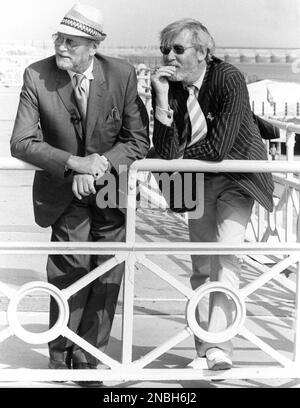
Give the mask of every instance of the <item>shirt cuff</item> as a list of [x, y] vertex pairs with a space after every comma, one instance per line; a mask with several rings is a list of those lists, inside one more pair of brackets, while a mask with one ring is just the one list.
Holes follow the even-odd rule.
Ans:
[[163, 124], [169, 127], [172, 125], [173, 121], [173, 110], [172, 110], [169, 108], [168, 110], [160, 108], [161, 107], [156, 106], [155, 111], [155, 118]]
[[112, 165], [110, 161], [108, 160], [106, 156], [102, 155], [101, 156], [104, 160], [105, 158], [106, 164], [107, 162], [107, 167], [105, 171], [106, 173], [111, 171]]

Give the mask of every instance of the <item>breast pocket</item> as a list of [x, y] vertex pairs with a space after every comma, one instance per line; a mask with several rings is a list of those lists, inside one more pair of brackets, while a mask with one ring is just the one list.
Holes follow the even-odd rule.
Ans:
[[98, 144], [99, 142], [99, 147], [105, 151], [110, 149], [111, 148], [117, 143], [120, 132], [121, 131], [122, 123], [121, 119], [117, 119], [110, 116], [111, 117], [105, 118], [107, 119], [102, 122], [98, 122], [98, 133], [96, 127], [96, 134], [98, 135], [97, 140]]
[[103, 125], [106, 132], [111, 133], [119, 132], [120, 131], [122, 122], [120, 113], [117, 107], [113, 106], [106, 116]]
[[102, 124], [104, 132], [109, 135], [116, 134], [116, 136], [119, 132], [121, 128], [122, 123], [120, 119], [116, 120], [114, 119], [110, 119], [106, 121]]
[[109, 112], [107, 114], [105, 120], [105, 122], [117, 121], [121, 120], [121, 116], [119, 111], [117, 107], [118, 106], [113, 106]]

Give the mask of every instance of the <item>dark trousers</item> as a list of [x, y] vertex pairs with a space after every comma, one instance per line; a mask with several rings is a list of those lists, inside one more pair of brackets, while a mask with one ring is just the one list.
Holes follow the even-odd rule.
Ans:
[[[121, 282], [124, 269], [124, 263], [118, 265], [76, 293], [69, 299], [70, 315], [68, 327], [88, 342], [103, 352], [108, 343], [116, 307]], [[124, 214], [116, 208], [109, 208], [99, 209], [96, 203], [96, 195], [91, 195], [80, 200], [74, 198], [70, 205], [64, 213], [52, 227], [51, 241], [70, 242], [78, 241], [83, 242], [94, 241], [98, 242], [105, 241], [116, 242], [125, 241]], [[61, 289], [65, 288], [110, 258], [112, 255], [49, 255], [47, 265], [47, 276], [49, 282]], [[66, 338], [60, 336], [48, 344], [50, 358], [60, 361], [65, 361], [67, 354], [72, 357], [75, 362], [86, 362], [96, 366], [99, 361], [87, 352]], [[51, 297], [50, 306], [50, 328], [54, 325], [57, 319], [58, 311], [56, 302]]]

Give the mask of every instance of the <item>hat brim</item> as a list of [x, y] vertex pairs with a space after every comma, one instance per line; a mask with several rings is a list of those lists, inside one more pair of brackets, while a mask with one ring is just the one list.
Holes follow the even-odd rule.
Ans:
[[76, 36], [85, 38], [97, 41], [102, 41], [106, 38], [106, 34], [104, 34], [97, 36], [92, 36], [81, 31], [73, 27], [68, 26], [64, 24], [60, 24], [57, 28], [57, 32], [68, 35]]

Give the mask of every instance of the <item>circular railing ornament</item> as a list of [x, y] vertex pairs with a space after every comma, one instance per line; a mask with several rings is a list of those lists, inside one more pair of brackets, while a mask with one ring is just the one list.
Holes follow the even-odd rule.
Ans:
[[[188, 302], [186, 310], [186, 318], [189, 326], [193, 333], [203, 341], [210, 343], [221, 343], [229, 340], [236, 335], [244, 324], [246, 313], [246, 308], [244, 300], [239, 296], [238, 292], [227, 286], [218, 282], [209, 282], [196, 289], [194, 294]], [[201, 328], [196, 319], [196, 309], [200, 300], [205, 296], [213, 292], [221, 292], [230, 297], [234, 302], [236, 311], [235, 316], [233, 321], [225, 330], [217, 332], [210, 332]]]
[[[61, 290], [49, 283], [36, 281], [37, 282], [30, 282], [24, 285], [11, 297], [7, 311], [7, 319], [10, 327], [15, 335], [24, 341], [31, 344], [43, 344], [53, 340], [62, 334], [63, 329], [66, 327], [69, 319], [69, 307], [67, 299], [64, 296]], [[58, 317], [56, 322], [49, 330], [39, 333], [33, 333], [23, 328], [19, 322], [17, 316], [17, 310], [20, 300], [31, 292], [36, 290], [45, 292], [54, 298], [57, 303], [58, 309]]]

